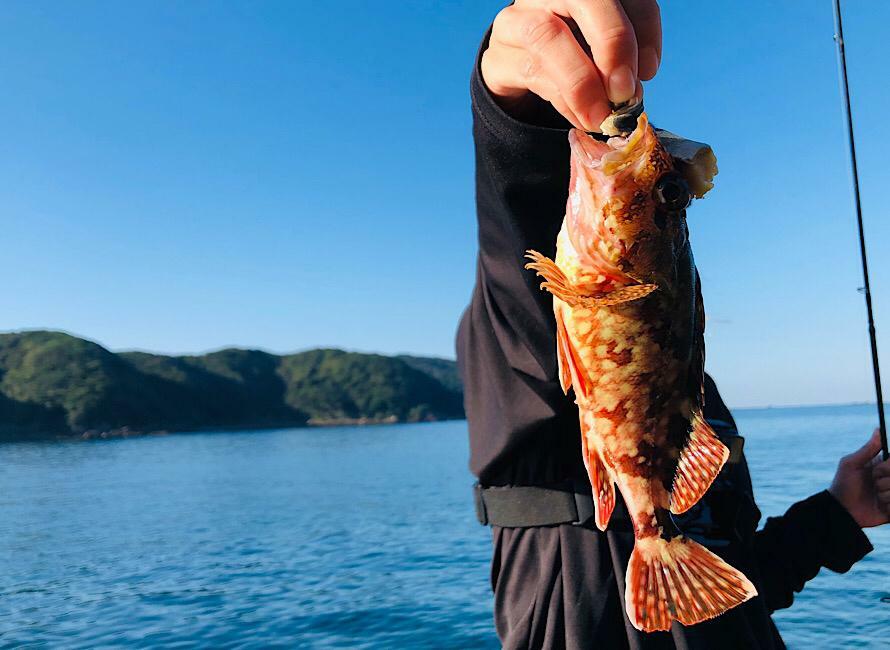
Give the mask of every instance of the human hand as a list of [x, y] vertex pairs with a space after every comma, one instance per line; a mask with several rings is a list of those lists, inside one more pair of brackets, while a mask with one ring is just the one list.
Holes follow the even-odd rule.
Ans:
[[573, 126], [593, 132], [611, 112], [610, 102], [618, 104], [642, 94], [639, 80], [649, 80], [656, 74], [661, 58], [661, 23], [657, 0], [517, 0], [514, 4], [502, 10], [495, 19], [488, 49], [483, 53], [481, 68], [483, 80], [500, 105], [516, 116], [531, 93], [549, 101]]
[[848, 511], [861, 528], [878, 526], [890, 522], [890, 460], [882, 461], [879, 453], [881, 449], [879, 431], [875, 430], [871, 438], [863, 447], [841, 459], [829, 491]]

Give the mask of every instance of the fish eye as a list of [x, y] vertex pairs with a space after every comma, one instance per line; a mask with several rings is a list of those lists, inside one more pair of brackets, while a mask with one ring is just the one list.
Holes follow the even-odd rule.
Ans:
[[657, 181], [653, 190], [653, 196], [657, 203], [661, 205], [665, 209], [669, 211], [679, 211], [688, 207], [691, 202], [692, 197], [691, 192], [684, 178], [678, 172], [668, 172]]

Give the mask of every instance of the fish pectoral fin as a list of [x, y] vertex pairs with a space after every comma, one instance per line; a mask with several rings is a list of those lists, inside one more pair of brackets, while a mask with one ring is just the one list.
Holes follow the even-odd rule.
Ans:
[[689, 439], [680, 456], [671, 492], [670, 511], [674, 514], [681, 514], [696, 504], [703, 496], [721, 470], [729, 455], [729, 450], [720, 440], [699, 411], [692, 416], [692, 428]]
[[637, 539], [628, 564], [625, 583], [625, 602], [627, 615], [634, 627], [645, 632], [668, 631], [674, 619], [688, 626], [716, 617], [757, 595], [756, 589], [744, 574], [699, 544], [682, 536], [667, 540], [659, 536]]
[[653, 292], [659, 287], [655, 284], [639, 284], [619, 288], [607, 293], [595, 296], [581, 296], [582, 303], [593, 306], [607, 306], [620, 304], [640, 299], [647, 296]]
[[555, 296], [572, 307], [591, 308], [616, 305], [646, 297], [659, 287], [654, 284], [640, 284], [621, 287], [603, 294], [587, 295], [580, 293], [554, 261], [534, 250], [528, 250], [526, 256], [531, 261], [525, 265], [526, 269], [535, 270], [545, 281], [541, 283], [540, 288], [548, 291]]
[[545, 280], [539, 287], [548, 291], [556, 297], [572, 306], [577, 306], [580, 296], [565, 274], [554, 261], [538, 252], [533, 250], [528, 250], [525, 257], [532, 261], [525, 265], [525, 269], [534, 270]]

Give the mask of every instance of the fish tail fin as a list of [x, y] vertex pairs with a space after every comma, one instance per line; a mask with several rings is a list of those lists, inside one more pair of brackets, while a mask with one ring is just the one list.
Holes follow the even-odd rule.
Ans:
[[685, 512], [697, 503], [708, 489], [721, 470], [729, 455], [729, 450], [719, 439], [714, 431], [699, 412], [692, 417], [692, 430], [688, 441], [680, 456], [671, 492], [670, 510], [674, 515]]
[[669, 540], [659, 537], [638, 539], [630, 558], [626, 577], [625, 598], [626, 612], [632, 624], [639, 630], [648, 632], [669, 630], [673, 619], [685, 625], [692, 625], [720, 615], [757, 595], [757, 591], [745, 575], [694, 541], [679, 536]]

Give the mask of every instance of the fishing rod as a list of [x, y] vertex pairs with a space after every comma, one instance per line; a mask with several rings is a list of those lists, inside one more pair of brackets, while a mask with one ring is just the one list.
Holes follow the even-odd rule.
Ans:
[[853, 122], [847, 72], [840, 0], [833, 0], [834, 7], [835, 31], [834, 39], [837, 45], [840, 81], [845, 113], [852, 172], [854, 202], [857, 219], [861, 261], [864, 283], [863, 292], [865, 296], [874, 380], [879, 420], [879, 426], [883, 460], [890, 458], [884, 411], [878, 352], [869, 277], [866, 248], [860, 197], [859, 182]]

